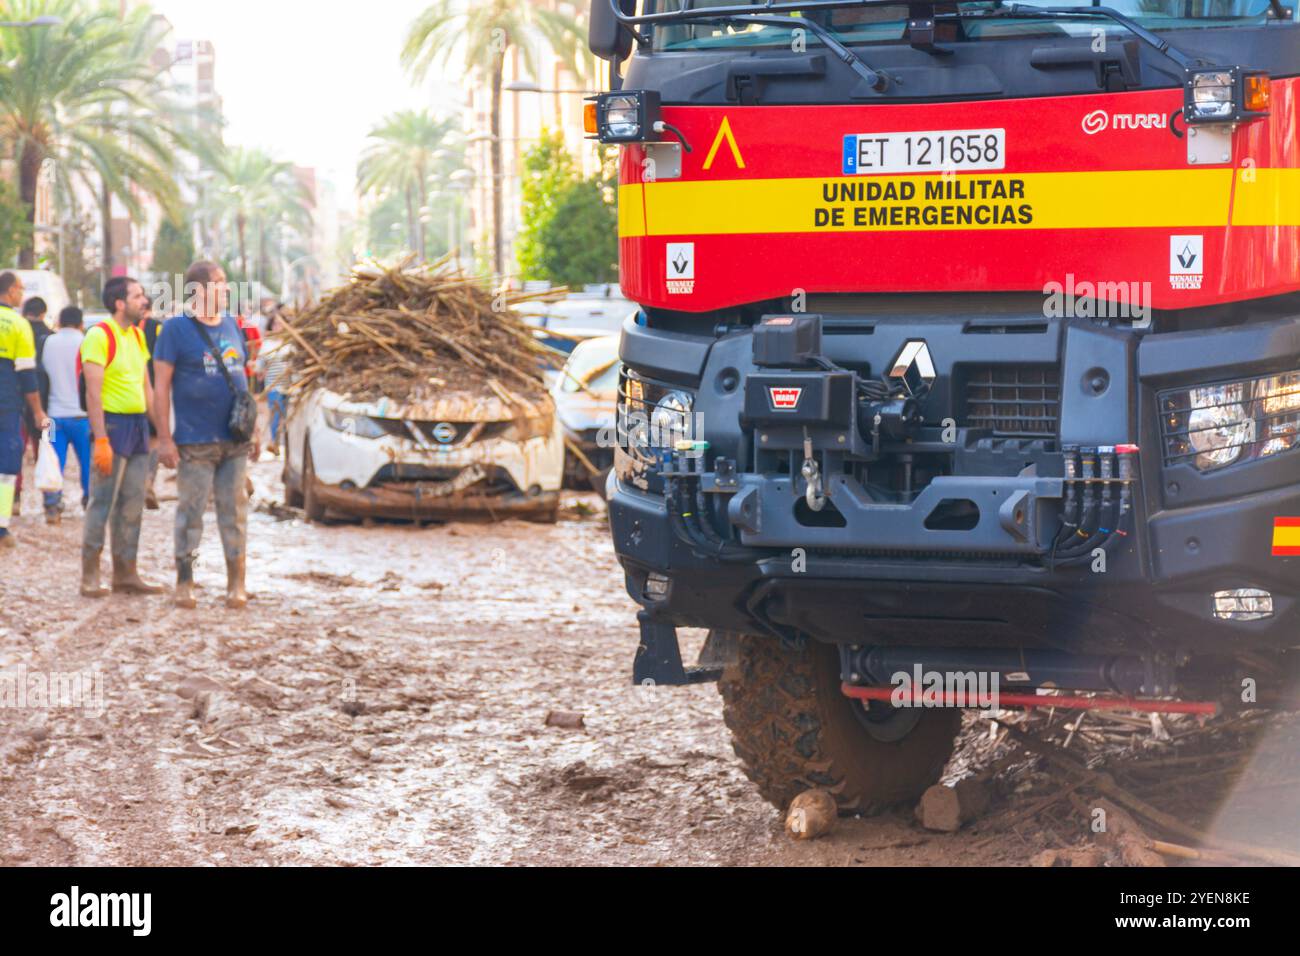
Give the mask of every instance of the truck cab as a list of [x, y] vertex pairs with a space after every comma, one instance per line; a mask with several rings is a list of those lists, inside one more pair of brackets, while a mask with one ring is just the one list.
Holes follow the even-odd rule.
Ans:
[[[620, 147], [619, 219], [622, 291], [642, 312], [626, 324], [610, 523], [630, 595], [642, 606], [634, 679], [672, 685], [719, 678], [738, 752], [765, 795], [783, 805], [804, 786], [828, 785], [846, 810], [869, 810], [911, 796], [933, 782], [951, 748], [962, 700], [943, 692], [926, 707], [897, 692], [904, 674], [988, 676], [1006, 699], [1028, 700], [1049, 690], [1122, 697], [1149, 709], [1283, 701], [1293, 694], [1300, 633], [1300, 31], [1292, 8], [1274, 0], [1124, 0], [1113, 7], [998, 3], [593, 1], [591, 49], [611, 62], [611, 89], [589, 105], [592, 136]], [[705, 660], [685, 667], [675, 637], [678, 627], [709, 629]]]

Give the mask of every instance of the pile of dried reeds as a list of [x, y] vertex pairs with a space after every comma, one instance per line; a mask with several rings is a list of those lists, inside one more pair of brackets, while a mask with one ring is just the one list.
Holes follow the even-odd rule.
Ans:
[[322, 386], [357, 402], [388, 399], [409, 405], [456, 395], [472, 397], [493, 394], [510, 405], [535, 407], [547, 398], [542, 369], [563, 359], [536, 340], [528, 326], [509, 308], [516, 303], [558, 294], [493, 293], [485, 280], [463, 274], [445, 260], [419, 268], [407, 262], [389, 269], [374, 265], [358, 267], [348, 283], [328, 294], [320, 303], [287, 320], [285, 333], [293, 344], [291, 394]]

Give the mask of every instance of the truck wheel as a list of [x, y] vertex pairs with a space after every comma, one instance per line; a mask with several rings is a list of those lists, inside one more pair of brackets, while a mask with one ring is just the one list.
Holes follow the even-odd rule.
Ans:
[[732, 734], [734, 750], [763, 797], [783, 812], [797, 795], [810, 788], [825, 788], [835, 797], [842, 814], [873, 814], [891, 805], [918, 798], [927, 788], [937, 782], [950, 755], [961, 724], [961, 712], [952, 708], [867, 711], [861, 703], [842, 695], [838, 652], [834, 647], [809, 640], [804, 648], [786, 647], [772, 637], [741, 636], [736, 663], [728, 666], [719, 685], [724, 704], [724, 719]]
[[303, 455], [302, 493], [305, 515], [309, 522], [316, 523], [323, 521], [326, 515], [326, 507], [319, 501], [316, 490], [317, 481], [311, 454], [309, 442], [305, 440]]

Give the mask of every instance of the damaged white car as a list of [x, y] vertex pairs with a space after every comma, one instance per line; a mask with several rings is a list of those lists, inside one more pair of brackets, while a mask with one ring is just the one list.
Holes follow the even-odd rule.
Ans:
[[285, 484], [287, 504], [304, 509], [309, 520], [318, 521], [330, 516], [433, 520], [516, 517], [543, 522], [557, 521], [565, 464], [564, 435], [552, 405], [525, 409], [492, 395], [470, 399], [453, 395], [416, 405], [400, 405], [385, 399], [370, 403], [351, 402], [331, 391], [317, 388], [295, 400], [285, 422]]

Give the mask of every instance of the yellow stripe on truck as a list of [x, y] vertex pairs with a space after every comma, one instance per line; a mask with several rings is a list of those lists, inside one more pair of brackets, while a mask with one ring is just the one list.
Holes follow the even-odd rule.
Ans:
[[1244, 167], [1238, 171], [1232, 221], [1233, 226], [1275, 226], [1300, 224], [1300, 169], [1258, 168]]
[[[975, 173], [952, 176], [892, 176], [706, 181], [664, 181], [620, 187], [620, 208], [639, 204], [643, 190], [645, 221], [620, 214], [620, 237], [794, 233], [1016, 229], [1075, 229], [1141, 227], [1222, 227], [1228, 225], [1234, 172], [1231, 168], [1101, 172]], [[1271, 181], [1264, 190], [1282, 188]], [[1300, 212], [1289, 221], [1300, 223]]]
[[644, 202], [644, 188], [642, 184], [622, 185], [618, 191], [618, 224], [620, 237], [642, 236], [646, 235], [646, 228]]

